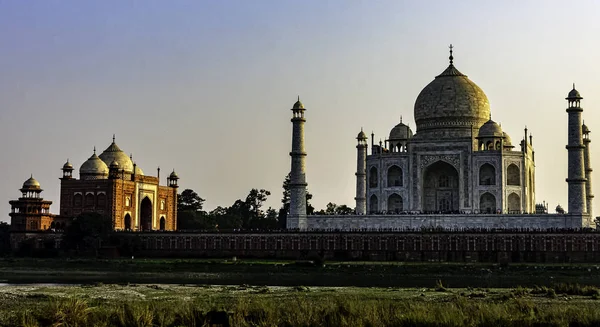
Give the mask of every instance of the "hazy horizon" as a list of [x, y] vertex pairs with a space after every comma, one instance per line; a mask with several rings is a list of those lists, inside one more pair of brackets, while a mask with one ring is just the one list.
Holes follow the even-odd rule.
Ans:
[[[173, 167], [180, 176], [180, 191], [190, 187], [206, 200], [205, 210], [230, 205], [247, 195], [251, 188], [264, 188], [272, 192], [266, 207], [280, 208], [283, 179], [290, 169], [291, 108], [299, 94], [306, 108], [307, 183], [317, 211], [330, 202], [355, 206], [356, 137], [362, 126], [368, 135], [374, 130], [376, 142], [384, 140], [401, 117], [415, 131], [413, 104], [420, 91], [448, 66], [448, 44], [454, 44], [454, 65], [484, 90], [490, 100], [492, 115], [518, 148], [525, 125], [533, 135], [536, 164], [536, 202], [548, 201], [550, 213], [559, 203], [567, 210], [567, 130], [566, 97], [574, 81], [582, 96], [583, 118], [592, 132], [592, 167], [600, 164], [600, 135], [598, 120], [600, 73], [598, 61], [600, 26], [600, 2], [528, 1], [481, 2], [411, 1], [163, 1], [91, 2], [67, 1], [23, 2], [0, 0], [0, 121], [2, 184], [0, 191], [0, 220], [9, 221], [9, 201], [20, 197], [19, 189], [31, 173], [42, 184], [44, 198], [54, 201], [50, 212], [59, 214], [60, 169], [68, 157], [76, 169], [91, 155], [94, 145], [101, 154], [116, 133], [116, 143], [149, 175], [156, 176], [156, 167], [161, 167], [161, 185]], [[600, 215], [598, 199], [594, 206], [595, 215]]]

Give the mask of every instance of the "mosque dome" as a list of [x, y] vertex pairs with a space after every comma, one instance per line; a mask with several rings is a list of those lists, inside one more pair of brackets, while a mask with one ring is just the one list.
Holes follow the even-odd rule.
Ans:
[[305, 109], [304, 106], [300, 100], [299, 97], [298, 98], [297, 102], [293, 105], [293, 109]]
[[575, 85], [573, 85], [573, 89], [568, 93], [568, 97], [565, 99], [579, 99], [579, 100], [583, 99], [580, 94], [575, 88]]
[[480, 127], [478, 137], [504, 137], [505, 134], [503, 132], [501, 128], [497, 123], [490, 119], [484, 124]]
[[504, 145], [507, 146], [512, 146], [512, 141], [509, 135], [505, 132], [503, 132], [504, 141]]
[[135, 165], [135, 174], [138, 175], [144, 175], [144, 174], [141, 168], [137, 165]]
[[118, 147], [115, 142], [113, 136], [113, 142], [109, 146], [99, 157], [106, 165], [110, 165], [114, 160], [119, 164], [119, 168], [124, 170], [125, 173], [133, 174], [133, 163], [129, 156]]
[[590, 133], [590, 131], [586, 124], [584, 124], [586, 123], [582, 124], [582, 133], [585, 134]]
[[390, 132], [389, 136], [389, 140], [405, 140], [410, 139], [413, 135], [413, 133], [409, 126], [406, 125], [401, 122], [393, 128]]
[[460, 135], [469, 137], [472, 127], [479, 128], [490, 118], [490, 105], [487, 97], [481, 88], [454, 67], [452, 53], [449, 66], [420, 92], [416, 100], [414, 108], [414, 115], [417, 127], [417, 136], [421, 131], [444, 130], [461, 130]]
[[73, 168], [73, 166], [69, 161], [68, 159], [67, 162], [64, 164], [62, 169], [65, 170], [72, 170]]
[[174, 169], [171, 174], [169, 176], [170, 179], [179, 179], [178, 175], [176, 173]]
[[109, 167], [112, 169], [117, 169], [119, 166], [118, 162], [115, 160], [113, 160], [110, 165]]
[[22, 188], [22, 190], [40, 190], [41, 188], [41, 187], [40, 183], [32, 176], [24, 182]]
[[82, 179], [105, 179], [108, 175], [108, 168], [107, 164], [98, 157], [94, 151], [94, 154], [86, 161], [81, 165], [79, 172]]
[[367, 139], [367, 137], [363, 130], [361, 128], [361, 130], [357, 136], [358, 141], [359, 140], [363, 140]]

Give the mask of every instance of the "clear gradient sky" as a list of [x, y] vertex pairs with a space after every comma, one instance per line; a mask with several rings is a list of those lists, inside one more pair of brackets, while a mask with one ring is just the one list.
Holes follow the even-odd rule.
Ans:
[[[267, 206], [280, 207], [282, 180], [290, 169], [291, 107], [299, 94], [306, 108], [307, 179], [315, 208], [323, 208], [329, 201], [354, 206], [356, 157], [355, 138], [361, 127], [383, 140], [402, 115], [414, 129], [413, 106], [419, 91], [448, 66], [447, 45], [454, 44], [455, 66], [487, 92], [494, 118], [518, 145], [525, 124], [533, 134], [536, 157], [537, 202], [548, 201], [552, 212], [559, 202], [566, 208], [567, 186], [567, 119], [565, 98], [574, 81], [583, 97], [584, 119], [592, 131], [593, 163], [600, 172], [600, 1], [356, 1], [346, 0], [276, 1], [245, 0], [201, 1], [0, 1], [0, 214], [0, 219], [8, 221], [9, 200], [18, 198], [21, 185], [32, 172], [42, 185], [44, 198], [54, 201], [52, 212], [59, 213], [60, 169], [68, 157], [77, 169], [92, 153], [93, 146], [104, 151], [115, 132], [118, 146], [130, 154], [147, 175], [155, 175], [157, 166], [162, 167], [161, 183], [172, 168], [178, 170], [181, 188], [192, 188], [206, 199], [205, 209], [231, 205], [236, 199], [245, 197], [251, 188], [264, 188], [273, 192]], [[595, 213], [600, 216], [600, 198], [596, 198]], [[598, 197], [600, 179], [594, 178]]]

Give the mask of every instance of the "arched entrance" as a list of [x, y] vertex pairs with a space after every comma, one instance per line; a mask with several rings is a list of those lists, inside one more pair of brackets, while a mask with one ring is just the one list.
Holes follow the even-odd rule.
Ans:
[[439, 161], [432, 164], [426, 168], [423, 174], [423, 190], [422, 207], [424, 212], [450, 212], [459, 210], [459, 175], [456, 169], [451, 165], [443, 161]]
[[160, 222], [160, 230], [163, 231], [164, 231], [166, 226], [166, 222], [164, 217], [161, 217]]
[[152, 230], [152, 204], [151, 200], [147, 197], [146, 197], [142, 200], [140, 208], [140, 227], [141, 231]]
[[520, 197], [519, 195], [515, 193], [511, 193], [508, 197], [508, 210], [510, 214], [521, 214], [521, 202]]
[[129, 231], [131, 230], [131, 217], [129, 213], [125, 215], [124, 220], [124, 230]]
[[403, 209], [403, 200], [401, 196], [395, 193], [391, 195], [390, 195], [388, 199], [388, 213], [400, 213]]
[[373, 214], [378, 212], [378, 200], [377, 196], [373, 195], [370, 197], [369, 204], [369, 211], [372, 215]]
[[496, 201], [495, 196], [488, 192], [485, 193], [480, 196], [480, 205], [479, 209], [481, 213], [485, 213], [489, 214], [496, 213]]

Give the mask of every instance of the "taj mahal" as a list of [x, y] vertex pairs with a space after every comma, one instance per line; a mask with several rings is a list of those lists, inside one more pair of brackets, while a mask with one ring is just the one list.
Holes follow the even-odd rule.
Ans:
[[483, 90], [455, 67], [451, 45], [448, 67], [437, 76], [417, 96], [414, 107], [415, 132], [401, 120], [390, 132], [385, 141], [374, 142], [374, 133], [370, 138], [361, 130], [357, 137], [356, 196], [355, 215], [340, 216], [306, 215], [306, 188], [304, 130], [306, 109], [300, 99], [292, 106], [291, 199], [287, 228], [304, 230], [325, 229], [349, 230], [354, 229], [394, 229], [432, 227], [447, 228], [528, 228], [535, 229], [592, 227], [592, 187], [590, 153], [590, 130], [582, 122], [581, 94], [574, 87], [567, 95], [568, 137], [567, 151], [568, 159], [568, 211], [557, 208], [557, 214], [548, 214], [547, 206], [536, 204], [535, 171], [535, 154], [532, 138], [526, 127], [519, 143], [514, 143], [509, 135], [493, 120], [489, 102]]

